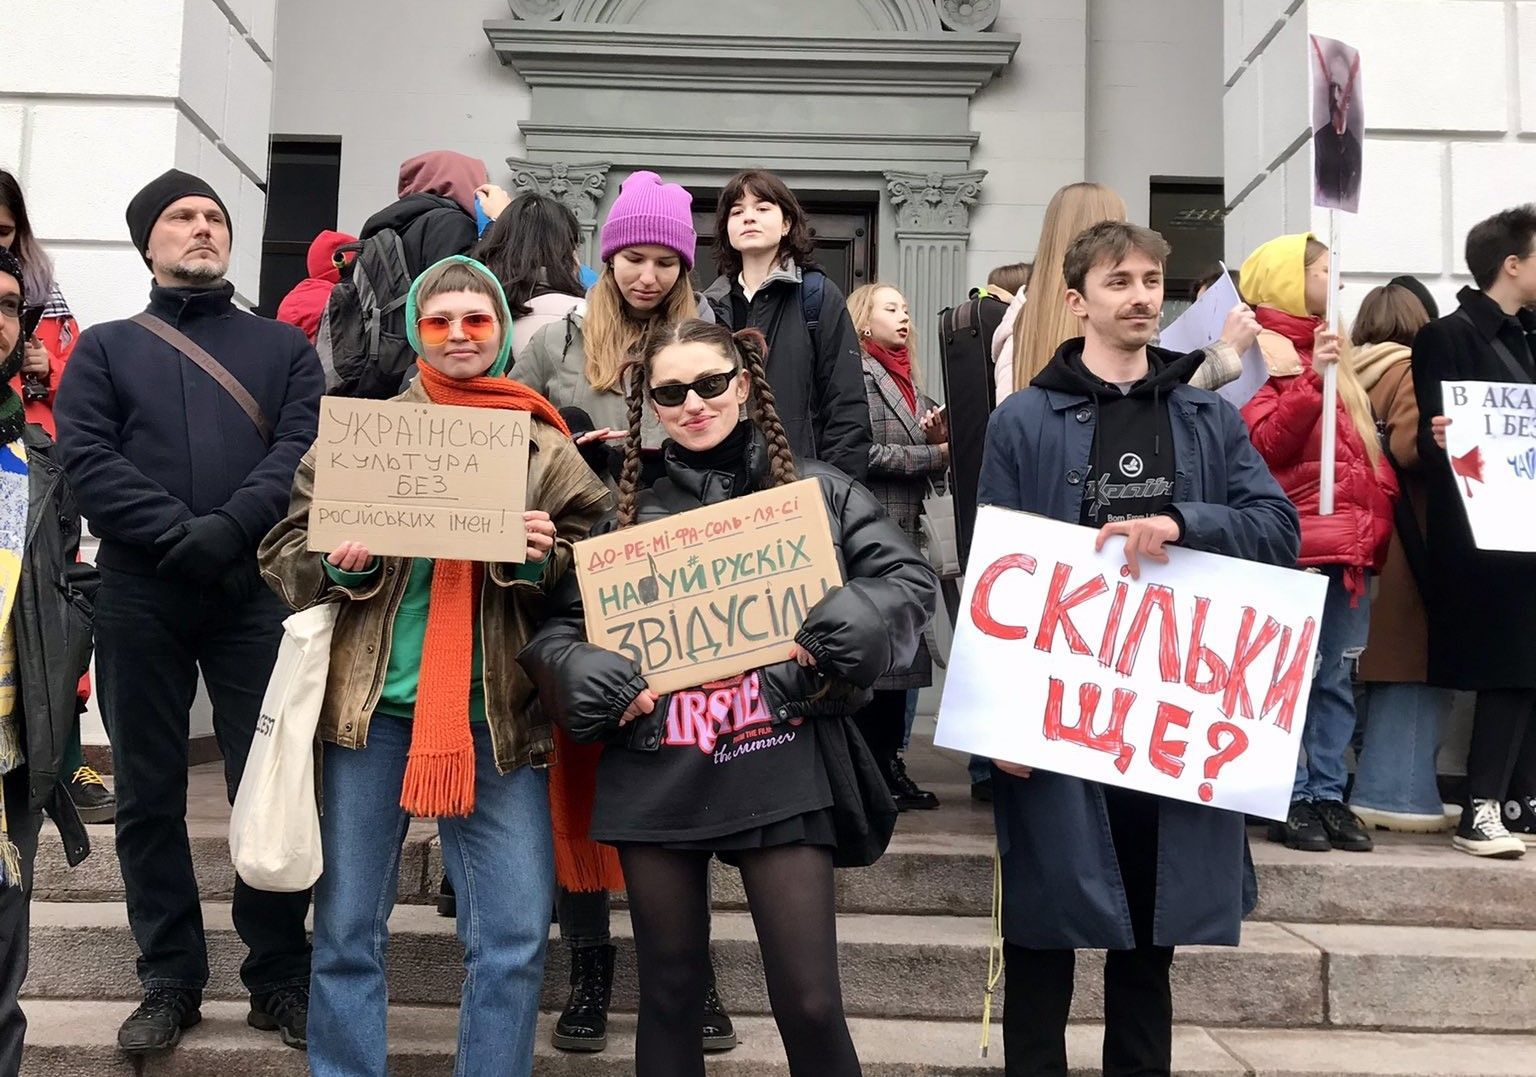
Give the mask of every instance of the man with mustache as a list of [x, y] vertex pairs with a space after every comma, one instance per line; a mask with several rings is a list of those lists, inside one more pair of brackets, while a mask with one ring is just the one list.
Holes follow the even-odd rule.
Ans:
[[[1065, 304], [1083, 326], [1085, 336], [1066, 341], [1029, 387], [1010, 396], [994, 412], [988, 428], [977, 502], [1098, 528], [1098, 544], [1124, 550], [1125, 572], [1134, 579], [1145, 562], [1165, 563], [1170, 544], [1289, 567], [1300, 548], [1298, 515], [1250, 442], [1241, 416], [1225, 399], [1186, 384], [1204, 353], [1183, 356], [1149, 345], [1158, 328], [1168, 244], [1156, 232], [1120, 221], [1104, 221], [1077, 235], [1064, 257]], [[1103, 1070], [1106, 1075], [1171, 1073], [1172, 1013], [1169, 972], [1175, 945], [1237, 945], [1241, 919], [1255, 896], [1242, 815], [994, 760], [994, 812], [1002, 849], [1002, 922], [1008, 983], [1003, 1025], [1007, 1077], [1067, 1077], [1065, 1031], [1073, 994], [1076, 948], [1105, 948]]]
[[[288, 607], [260, 583], [254, 551], [286, 510], [296, 465], [315, 437], [323, 376], [317, 355], [300, 330], [240, 310], [228, 280], [232, 229], [224, 201], [199, 177], [172, 169], [151, 182], [128, 203], [128, 232], [153, 275], [147, 310], [133, 319], [101, 323], [83, 332], [60, 385], [55, 407], [60, 455], [83, 514], [100, 540], [101, 583], [95, 623], [99, 696], [112, 747], [118, 809], [116, 838], [145, 999], [119, 1031], [119, 1047], [133, 1053], [169, 1049], [196, 1023], [209, 966], [186, 825], [189, 713], [200, 671], [212, 703], [229, 798], [233, 799], [251, 744]], [[304, 925], [309, 895], [259, 893], [237, 880], [233, 897], [233, 924], [249, 951], [240, 971], [253, 1003], [248, 1023], [304, 1047], [310, 956]]]

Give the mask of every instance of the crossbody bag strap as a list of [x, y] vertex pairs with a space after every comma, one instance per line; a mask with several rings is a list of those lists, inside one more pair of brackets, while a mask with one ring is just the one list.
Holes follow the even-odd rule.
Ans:
[[[1510, 372], [1515, 382], [1528, 383], [1532, 380], [1532, 372], [1524, 367], [1504, 341], [1495, 335], [1489, 342], [1495, 353]], [[1454, 313], [1476, 329], [1477, 325], [1462, 307]]]
[[129, 320], [144, 328], [181, 353], [217, 382], [241, 408], [259, 432], [265, 444], [270, 445], [272, 440], [272, 427], [256, 400], [239, 380], [213, 356], [183, 333], [160, 318], [147, 312], [141, 312]]

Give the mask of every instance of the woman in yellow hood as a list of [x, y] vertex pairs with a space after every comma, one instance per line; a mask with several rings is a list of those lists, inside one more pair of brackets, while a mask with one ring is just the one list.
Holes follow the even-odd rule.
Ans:
[[[1380, 451], [1369, 401], [1352, 368], [1340, 363], [1340, 338], [1323, 320], [1328, 298], [1329, 251], [1310, 234], [1282, 236], [1261, 246], [1243, 263], [1240, 287], [1262, 327], [1259, 340], [1271, 378], [1242, 410], [1253, 442], [1298, 510], [1303, 534], [1299, 564], [1326, 573], [1329, 584], [1318, 640], [1319, 666], [1311, 690], [1291, 808], [1286, 823], [1273, 826], [1270, 837], [1295, 849], [1368, 851], [1374, 846], [1370, 835], [1342, 801], [1348, 771], [1344, 760], [1356, 723], [1350, 671], [1366, 643], [1369, 624], [1368, 573], [1381, 569], [1392, 527], [1396, 480]], [[1330, 364], [1338, 364], [1339, 407], [1330, 421], [1336, 424], [1334, 513], [1320, 516], [1322, 412], [1322, 374]]]

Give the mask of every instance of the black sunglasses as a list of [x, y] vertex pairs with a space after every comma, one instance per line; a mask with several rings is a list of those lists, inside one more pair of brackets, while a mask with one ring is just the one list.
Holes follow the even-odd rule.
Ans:
[[702, 400], [711, 400], [719, 397], [727, 392], [732, 382], [740, 371], [739, 367], [729, 372], [710, 374], [686, 384], [668, 384], [652, 385], [649, 390], [651, 397], [656, 404], [669, 407], [676, 407], [684, 404], [690, 391], [696, 392]]

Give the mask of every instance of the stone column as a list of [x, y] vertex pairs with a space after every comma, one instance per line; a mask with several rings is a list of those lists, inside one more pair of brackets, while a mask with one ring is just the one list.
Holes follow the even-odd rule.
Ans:
[[966, 279], [971, 207], [977, 202], [985, 170], [956, 173], [922, 173], [891, 171], [885, 173], [889, 198], [896, 217], [897, 272], [894, 279], [908, 301], [918, 335], [919, 353], [915, 360], [925, 392], [939, 400], [944, 395], [936, 339], [936, 314], [964, 298], [970, 284]]
[[539, 164], [516, 158], [508, 158], [507, 163], [512, 172], [513, 197], [530, 192], [540, 193], [561, 202], [575, 214], [581, 231], [581, 245], [578, 251], [585, 265], [596, 265], [592, 241], [597, 225], [597, 209], [604, 196], [611, 163], [605, 162], [570, 164], [562, 162]]

